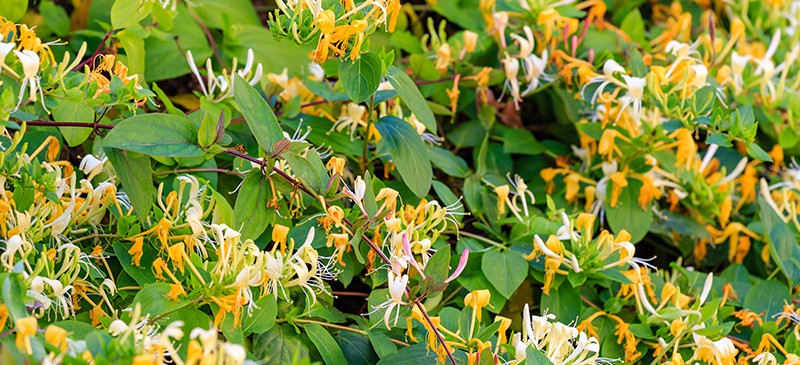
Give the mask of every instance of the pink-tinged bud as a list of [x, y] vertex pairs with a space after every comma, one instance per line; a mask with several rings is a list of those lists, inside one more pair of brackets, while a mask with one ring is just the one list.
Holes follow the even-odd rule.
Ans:
[[590, 24], [588, 21], [589, 20], [584, 20], [583, 24], [584, 24], [582, 31], [579, 38], [580, 42], [581, 40], [582, 42], [586, 35]]
[[593, 63], [594, 61], [594, 52], [593, 48], [590, 48], [589, 51], [588, 57], [588, 61], [589, 63]]
[[414, 260], [413, 254], [410, 247], [410, 242], [406, 234], [402, 234], [402, 244], [404, 252], [409, 262], [417, 271], [424, 280], [425, 276], [423, 270], [419, 266], [415, 259]]
[[464, 249], [462, 252], [458, 265], [454, 272], [443, 282], [448, 283], [457, 278], [463, 271], [468, 261], [469, 251], [469, 249]]
[[568, 48], [568, 42], [570, 30], [570, 28], [569, 24], [566, 24], [566, 25], [564, 28], [563, 43], [565, 48]]
[[572, 57], [575, 57], [576, 52], [578, 45], [578, 37], [573, 35], [572, 40], [572, 44], [571, 53]]

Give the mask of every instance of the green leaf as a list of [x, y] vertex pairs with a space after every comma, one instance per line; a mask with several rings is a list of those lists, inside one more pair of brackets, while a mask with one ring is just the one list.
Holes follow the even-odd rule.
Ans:
[[152, 268], [148, 263], [152, 263], [157, 257], [157, 253], [146, 241], [143, 245], [143, 249], [142, 256], [140, 260], [140, 266], [136, 266], [132, 264], [132, 255], [128, 252], [133, 244], [133, 242], [127, 241], [115, 241], [113, 245], [114, 252], [126, 273], [132, 277], [139, 285], [145, 285], [156, 281]]
[[124, 29], [116, 34], [116, 36], [125, 51], [127, 58], [125, 65], [129, 67], [129, 74], [137, 74], [143, 77], [145, 73], [145, 47], [144, 38], [136, 32], [130, 29]]
[[759, 160], [769, 162], [773, 161], [769, 154], [762, 149], [757, 143], [753, 142], [748, 144], [746, 148], [748, 155]]
[[450, 151], [436, 146], [429, 147], [429, 155], [434, 166], [451, 176], [462, 178], [469, 174], [469, 169], [467, 163], [460, 157]]
[[153, 5], [153, 1], [145, 0], [116, 0], [111, 7], [110, 12], [111, 23], [114, 29], [120, 29], [129, 27], [137, 23], [146, 17], [150, 12]]
[[645, 24], [643, 19], [638, 9], [633, 9], [623, 20], [620, 27], [632, 40], [640, 45], [645, 49], [649, 49], [649, 44], [646, 39]]
[[346, 364], [347, 362], [341, 349], [328, 331], [319, 324], [309, 324], [305, 326], [306, 332], [312, 342], [320, 353], [325, 363], [329, 365]]
[[503, 136], [503, 152], [508, 153], [531, 155], [537, 155], [545, 151], [545, 146], [540, 142], [534, 138], [530, 131], [519, 129], [507, 129]]
[[255, 304], [260, 309], [255, 309], [251, 316], [245, 316], [243, 323], [243, 328], [246, 333], [262, 333], [267, 331], [272, 328], [275, 322], [277, 314], [277, 303], [274, 295], [267, 295], [258, 299]]
[[425, 276], [431, 278], [434, 284], [443, 282], [449, 275], [449, 266], [451, 253], [450, 252], [449, 246], [446, 246], [436, 252], [429, 260], [424, 269]]
[[24, 301], [26, 297], [24, 287], [22, 274], [14, 273], [11, 273], [2, 275], [2, 294], [3, 304], [5, 304], [12, 320], [28, 317], [29, 316]]
[[706, 140], [706, 143], [710, 144], [714, 144], [718, 145], [722, 147], [732, 147], [733, 145], [730, 140], [730, 136], [723, 133], [715, 132], [710, 134]]
[[374, 364], [379, 360], [378, 357], [371, 347], [368, 337], [364, 335], [347, 331], [342, 331], [336, 335], [336, 341], [340, 347], [346, 360], [346, 364], [359, 365], [365, 365]]
[[121, 183], [123, 188], [130, 200], [136, 213], [140, 220], [144, 221], [149, 214], [153, 202], [156, 194], [156, 190], [152, 181], [152, 172], [149, 157], [144, 155], [136, 154], [111, 148], [104, 148], [105, 153], [112, 165]]
[[276, 326], [262, 334], [253, 336], [253, 354], [258, 358], [263, 360], [263, 364], [268, 365], [279, 365], [292, 363], [296, 360], [304, 359], [308, 358], [309, 350], [299, 335], [288, 325]]
[[114, 148], [142, 153], [147, 155], [171, 157], [195, 157], [202, 156], [205, 152], [197, 145], [197, 127], [187, 118], [174, 115], [153, 113], [135, 116], [127, 119], [115, 126], [103, 141], [103, 148]]
[[[53, 3], [53, 2], [41, 2], [39, 6], [39, 11], [43, 18], [44, 22], [57, 36], [64, 37], [69, 33], [70, 23], [69, 15], [67, 13], [64, 7], [58, 6]], [[0, 2], [0, 8], [5, 6], [1, 0]]]
[[428, 351], [425, 344], [420, 343], [410, 346], [401, 348], [395, 352], [384, 357], [376, 364], [381, 365], [409, 365], [432, 364], [436, 364], [437, 355], [432, 351]]
[[542, 352], [537, 349], [536, 347], [532, 346], [528, 346], [525, 351], [526, 355], [525, 362], [526, 365], [553, 365], [552, 361]]
[[294, 172], [306, 186], [312, 190], [318, 192], [322, 190], [327, 182], [327, 173], [317, 153], [309, 151], [305, 158], [293, 152], [286, 152], [281, 155], [286, 161]]
[[253, 169], [248, 174], [242, 184], [238, 194], [234, 208], [234, 217], [236, 221], [234, 228], [238, 230], [242, 235], [242, 240], [251, 239], [256, 240], [266, 229], [268, 225], [273, 219], [274, 212], [267, 207], [267, 202], [270, 195], [270, 187], [265, 177], [259, 169]]
[[800, 140], [800, 136], [797, 131], [790, 127], [782, 130], [778, 138], [780, 146], [785, 149], [789, 149], [794, 147]]
[[394, 116], [387, 116], [374, 123], [382, 138], [379, 143], [387, 146], [390, 154], [404, 182], [414, 194], [421, 198], [426, 196], [430, 188], [432, 180], [432, 174], [430, 160], [426, 153], [427, 149], [415, 129], [408, 123]]
[[26, 11], [28, 6], [28, 0], [0, 0], [0, 15], [6, 18], [10, 21], [15, 22], [22, 18]]
[[185, 299], [181, 299], [177, 301], [170, 300], [167, 296], [170, 291], [170, 283], [160, 282], [146, 285], [138, 292], [134, 298], [132, 306], [141, 305], [142, 315], [149, 314], [153, 317], [175, 311], [188, 305], [190, 301]]
[[351, 99], [356, 103], [360, 103], [366, 100], [376, 92], [381, 80], [382, 62], [380, 58], [377, 54], [370, 52], [362, 53], [359, 58], [353, 61], [345, 59], [340, 60], [338, 68], [340, 82]]
[[522, 283], [527, 275], [528, 262], [522, 257], [521, 253], [511, 250], [506, 250], [502, 252], [498, 251], [490, 251], [484, 254], [482, 258], [481, 268], [484, 274], [501, 295], [509, 299], [513, 293]]
[[397, 346], [391, 341], [390, 337], [385, 334], [381, 332], [370, 331], [368, 335], [373, 348], [380, 358], [383, 358], [393, 353], [397, 352]]
[[416, 117], [426, 128], [429, 132], [436, 133], [437, 127], [435, 118], [429, 106], [414, 82], [404, 71], [392, 65], [388, 70], [387, 78], [390, 83], [397, 92], [399, 97]]
[[[60, 122], [82, 122], [93, 123], [95, 114], [94, 109], [80, 102], [69, 99], [56, 99], [57, 103], [51, 110], [55, 121]], [[83, 143], [92, 133], [92, 128], [80, 127], [66, 127], [60, 126], [59, 129], [67, 143], [71, 147], [77, 146]]]
[[792, 283], [792, 285], [796, 285], [800, 280], [800, 247], [796, 236], [792, 230], [764, 200], [763, 198], [759, 197], [760, 215], [761, 220], [764, 225], [764, 229], [771, 257], [776, 263], [780, 269]]
[[[652, 214], [649, 210], [645, 210], [640, 207], [638, 201], [639, 194], [642, 184], [638, 179], [628, 178], [628, 185], [624, 187], [619, 197], [616, 207], [610, 207], [610, 198], [612, 189], [609, 185], [605, 206], [606, 215], [609, 225], [614, 233], [617, 234], [624, 229], [631, 234], [631, 242], [635, 243], [640, 241], [648, 232], [653, 220]], [[613, 182], [608, 183], [613, 185]]]
[[244, 117], [249, 128], [262, 150], [269, 152], [274, 143], [284, 138], [282, 130], [274, 113], [269, 106], [256, 89], [251, 86], [236, 74], [234, 84], [234, 96]]
[[774, 315], [781, 313], [783, 305], [791, 301], [791, 293], [788, 287], [784, 284], [775, 280], [765, 280], [752, 287], [750, 291], [750, 295], [746, 296], [743, 304], [743, 308], [756, 313], [766, 312], [764, 318], [772, 319]]

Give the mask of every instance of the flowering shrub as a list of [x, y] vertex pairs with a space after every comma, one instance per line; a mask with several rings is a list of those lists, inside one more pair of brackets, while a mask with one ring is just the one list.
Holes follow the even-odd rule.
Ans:
[[0, 9], [0, 240], [0, 353], [4, 363], [133, 364], [353, 363], [552, 364], [800, 364], [800, 167], [792, 156], [800, 153], [800, 1], [560, 1], [434, 0], [411, 4], [396, 0], [263, 2], [196, 0], [32, 1], [6, 0]]

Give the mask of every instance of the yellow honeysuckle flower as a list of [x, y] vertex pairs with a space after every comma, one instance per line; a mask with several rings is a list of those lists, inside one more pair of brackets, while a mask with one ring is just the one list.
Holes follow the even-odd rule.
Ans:
[[143, 253], [143, 246], [144, 238], [145, 237], [141, 236], [134, 239], [134, 243], [131, 247], [127, 252], [132, 255], [131, 262], [130, 264], [141, 268], [140, 263]]
[[279, 224], [275, 224], [273, 228], [272, 235], [272, 241], [278, 243], [280, 248], [279, 248], [281, 252], [286, 252], [287, 237], [289, 230], [289, 228], [283, 225]]
[[67, 348], [67, 331], [59, 327], [54, 325], [49, 325], [45, 331], [45, 338], [46, 342], [58, 348], [61, 352], [65, 352]]
[[16, 345], [18, 349], [23, 351], [28, 354], [32, 354], [32, 349], [30, 337], [35, 336], [38, 328], [38, 320], [34, 317], [26, 317], [24, 318], [20, 318], [15, 321], [16, 339]]
[[622, 172], [615, 172], [609, 177], [613, 184], [610, 201], [610, 207], [616, 207], [620, 196], [624, 187], [628, 186], [628, 183], [624, 173]]
[[326, 163], [326, 167], [332, 176], [336, 174], [343, 175], [344, 169], [346, 163], [346, 159], [334, 156], [330, 158], [330, 160]]

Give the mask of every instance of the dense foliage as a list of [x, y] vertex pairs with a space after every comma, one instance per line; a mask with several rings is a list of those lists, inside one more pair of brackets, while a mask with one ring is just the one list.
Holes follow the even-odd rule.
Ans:
[[408, 4], [395, 0], [278, 0], [274, 3], [203, 0], [0, 0], [0, 266], [0, 361], [4, 363], [264, 364], [599, 364], [800, 364], [800, 167], [792, 156], [800, 153], [800, 1], [433, 0]]

